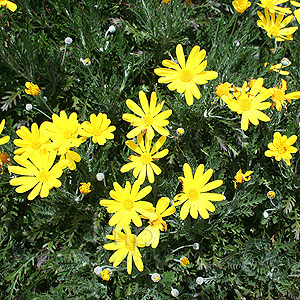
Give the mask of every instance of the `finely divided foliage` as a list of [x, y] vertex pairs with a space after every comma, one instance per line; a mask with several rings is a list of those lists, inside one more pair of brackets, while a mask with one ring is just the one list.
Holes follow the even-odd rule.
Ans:
[[0, 1], [0, 110], [0, 238], [1, 280], [0, 299], [201, 299], [299, 299], [300, 186], [299, 165], [300, 102], [299, 39], [300, 2], [284, 0], [231, 0], [217, 1], [200, 0], [57, 1]]

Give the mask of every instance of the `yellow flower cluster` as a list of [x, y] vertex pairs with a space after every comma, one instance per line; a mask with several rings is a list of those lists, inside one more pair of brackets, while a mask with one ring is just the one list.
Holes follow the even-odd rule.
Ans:
[[[22, 193], [32, 190], [28, 196], [28, 200], [32, 200], [40, 194], [41, 198], [47, 197], [51, 188], [61, 186], [60, 178], [66, 166], [71, 170], [76, 169], [76, 163], [82, 159], [76, 150], [88, 137], [92, 137], [92, 141], [100, 145], [104, 145], [107, 139], [115, 138], [112, 132], [116, 129], [115, 126], [109, 126], [111, 122], [105, 114], [99, 113], [98, 115], [92, 114], [90, 117], [90, 122], [86, 121], [79, 125], [77, 118], [77, 114], [74, 112], [68, 117], [65, 111], [61, 111], [59, 115], [52, 114], [52, 122], [43, 122], [40, 127], [35, 122], [31, 126], [31, 130], [23, 126], [15, 132], [20, 137], [12, 142], [18, 147], [14, 152], [14, 160], [21, 166], [8, 166], [9, 171], [22, 176], [10, 179], [10, 184], [17, 187], [15, 192]], [[80, 192], [85, 194], [90, 192], [90, 183], [86, 184], [82, 184], [79, 188]], [[0, 138], [0, 143], [8, 143], [9, 137]], [[4, 124], [4, 119], [0, 126], [0, 133], [2, 132]], [[60, 156], [59, 161], [56, 162], [56, 156]]]
[[[127, 257], [127, 271], [130, 275], [132, 271], [132, 258], [139, 272], [144, 268], [140, 253], [138, 248], [148, 246], [155, 248], [159, 245], [160, 231], [167, 231], [167, 225], [163, 218], [171, 215], [176, 211], [175, 207], [184, 203], [181, 210], [180, 217], [184, 220], [190, 212], [191, 216], [196, 219], [199, 215], [206, 220], [209, 216], [207, 211], [213, 212], [215, 208], [210, 201], [219, 201], [224, 200], [224, 196], [216, 193], [207, 192], [222, 185], [223, 181], [219, 180], [208, 182], [214, 172], [210, 169], [204, 173], [204, 164], [197, 168], [194, 179], [190, 166], [185, 163], [183, 168], [185, 177], [178, 177], [183, 186], [183, 192], [173, 198], [174, 205], [170, 205], [169, 197], [161, 197], [154, 208], [152, 202], [141, 200], [151, 193], [152, 189], [149, 185], [140, 190], [141, 185], [148, 179], [149, 183], [154, 183], [154, 174], [158, 175], [163, 171], [153, 162], [168, 155], [168, 149], [160, 150], [166, 141], [169, 132], [165, 127], [170, 123], [167, 119], [172, 113], [171, 109], [163, 110], [164, 102], [158, 103], [156, 92], [152, 92], [149, 102], [144, 92], [140, 90], [139, 95], [140, 106], [130, 99], [126, 101], [127, 106], [134, 114], [125, 113], [122, 118], [131, 124], [134, 128], [127, 133], [127, 138], [131, 139], [136, 137], [137, 143], [129, 139], [125, 144], [136, 153], [129, 157], [130, 162], [121, 167], [121, 172], [126, 172], [133, 169], [133, 176], [138, 179], [132, 185], [127, 181], [123, 189], [117, 182], [113, 183], [114, 189], [109, 193], [112, 200], [106, 199], [100, 200], [100, 205], [107, 207], [107, 211], [113, 214], [109, 221], [109, 226], [115, 226], [113, 234], [106, 237], [115, 243], [104, 244], [104, 249], [117, 251], [108, 259], [116, 267]], [[164, 60], [163, 65], [169, 68], [158, 68], [153, 71], [158, 75], [163, 77], [158, 80], [163, 83], [172, 82], [167, 86], [171, 90], [176, 90], [180, 93], [184, 93], [188, 105], [193, 105], [193, 97], [200, 98], [200, 92], [196, 84], [202, 84], [218, 76], [217, 72], [211, 71], [204, 71], [208, 62], [203, 60], [206, 54], [205, 50], [200, 50], [199, 45], [193, 48], [187, 61], [185, 61], [182, 45], [178, 44], [176, 48], [176, 53], [180, 66], [169, 60]], [[142, 218], [149, 219], [149, 225], [137, 236], [131, 233], [130, 226], [131, 222], [138, 227], [142, 227]], [[152, 146], [156, 133], [161, 135]]]

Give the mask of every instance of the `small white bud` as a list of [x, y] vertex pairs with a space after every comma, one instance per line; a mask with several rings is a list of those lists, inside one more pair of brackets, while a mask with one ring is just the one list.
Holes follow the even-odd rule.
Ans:
[[196, 282], [198, 285], [202, 285], [204, 283], [204, 279], [202, 277], [198, 277], [196, 278]]
[[233, 43], [233, 45], [237, 47], [240, 46], [240, 42], [237, 40], [236, 39]]
[[290, 63], [289, 59], [285, 58], [284, 57], [281, 61], [282, 65], [285, 66], [289, 65]]
[[266, 218], [268, 218], [269, 214], [267, 211], [264, 211], [263, 213], [263, 217]]
[[25, 108], [27, 111], [31, 111], [33, 107], [32, 104], [28, 103], [29, 104], [26, 104]]
[[173, 297], [177, 297], [179, 295], [179, 291], [177, 289], [173, 289], [171, 286], [171, 294]]
[[108, 29], [109, 34], [110, 33], [114, 33], [116, 31], [116, 27], [113, 25], [111, 25]]
[[73, 41], [71, 37], [66, 37], [65, 40], [65, 44], [69, 45], [72, 44]]
[[200, 246], [199, 247], [199, 242], [198, 244], [197, 242], [193, 244], [193, 249], [195, 250], [199, 250]]
[[94, 268], [94, 273], [98, 276], [102, 275], [100, 273], [102, 270], [103, 269], [99, 266], [98, 266]]
[[103, 181], [105, 177], [106, 176], [102, 173], [97, 173], [96, 175], [96, 179], [99, 181]]
[[157, 282], [161, 280], [161, 278], [160, 274], [156, 273], [152, 273], [154, 274], [151, 274], [151, 279], [153, 282]]

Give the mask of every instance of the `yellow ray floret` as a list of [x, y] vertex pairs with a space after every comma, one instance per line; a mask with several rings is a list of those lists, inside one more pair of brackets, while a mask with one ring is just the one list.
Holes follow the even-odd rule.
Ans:
[[257, 13], [260, 19], [260, 20], [257, 21], [257, 25], [266, 31], [268, 36], [272, 39], [272, 35], [277, 41], [292, 40], [293, 40], [292, 34], [299, 28], [297, 26], [285, 28], [287, 24], [294, 20], [294, 16], [292, 15], [289, 16], [284, 19], [283, 20], [284, 16], [283, 14], [278, 14], [276, 19], [275, 13], [271, 13], [266, 9], [264, 9], [265, 16], [260, 12], [258, 11]]
[[206, 52], [203, 48], [201, 51], [199, 46], [194, 46], [190, 53], [190, 54], [186, 62], [185, 58], [182, 45], [178, 44], [176, 48], [176, 52], [178, 63], [176, 63], [170, 60], [163, 60], [162, 65], [168, 68], [158, 68], [154, 70], [155, 74], [162, 77], [158, 79], [158, 83], [169, 83], [168, 87], [171, 91], [176, 90], [180, 94], [184, 93], [186, 101], [189, 106], [193, 104], [194, 98], [199, 99], [201, 97], [199, 89], [197, 85], [202, 85], [206, 83], [210, 80], [214, 79], [218, 77], [218, 73], [214, 71], [204, 71], [207, 65], [207, 60], [204, 60]]
[[139, 97], [141, 108], [136, 103], [129, 99], [126, 101], [127, 107], [137, 115], [125, 113], [122, 117], [125, 121], [130, 122], [135, 128], [130, 131], [126, 137], [130, 139], [136, 136], [140, 133], [146, 133], [146, 137], [151, 141], [154, 137], [154, 130], [158, 132], [161, 136], [167, 136], [170, 132], [163, 127], [167, 126], [170, 122], [166, 119], [172, 114], [172, 110], [170, 109], [162, 111], [164, 101], [157, 104], [157, 97], [155, 92], [151, 92], [150, 105], [144, 92], [140, 90]]
[[113, 230], [112, 235], [107, 235], [107, 239], [115, 241], [114, 243], [109, 243], [104, 245], [103, 248], [107, 250], [116, 250], [114, 254], [110, 257], [109, 262], [112, 263], [115, 268], [127, 257], [127, 271], [130, 275], [132, 271], [132, 259], [134, 263], [139, 271], [142, 272], [144, 268], [142, 257], [138, 248], [139, 247], [144, 247], [145, 243], [140, 239], [140, 235], [138, 236], [132, 234], [129, 227], [118, 227]]
[[112, 132], [116, 130], [116, 126], [108, 126], [111, 124], [111, 120], [107, 118], [107, 115], [103, 113], [104, 114], [100, 113], [96, 116], [95, 114], [90, 115], [90, 122], [86, 121], [82, 123], [82, 127], [79, 131], [79, 135], [86, 137], [92, 137], [92, 138], [93, 143], [98, 143], [99, 145], [103, 145], [105, 144], [107, 139], [113, 139], [114, 137], [113, 133]]
[[213, 169], [208, 169], [204, 174], [204, 164], [199, 165], [196, 171], [194, 177], [191, 168], [186, 162], [183, 167], [184, 177], [179, 177], [178, 179], [182, 184], [183, 188], [183, 192], [179, 194], [174, 197], [174, 205], [177, 206], [184, 203], [181, 208], [180, 215], [181, 219], [185, 220], [189, 213], [195, 220], [198, 216], [198, 212], [203, 219], [209, 218], [209, 214], [208, 211], [213, 212], [215, 211], [215, 206], [209, 201], [221, 201], [225, 199], [224, 195], [221, 194], [208, 192], [219, 187], [223, 184], [223, 180], [216, 180], [208, 183], [213, 173]]
[[[5, 136], [1, 138], [0, 139], [0, 145], [6, 144], [10, 139], [10, 138], [9, 136]], [[1, 134], [4, 128], [5, 122], [5, 120], [3, 119], [0, 124], [0, 134]]]
[[20, 186], [16, 188], [16, 193], [23, 193], [33, 189], [28, 196], [28, 200], [33, 200], [39, 193], [41, 198], [47, 197], [51, 188], [56, 187], [60, 187], [62, 183], [58, 179], [62, 174], [63, 170], [68, 164], [68, 160], [62, 160], [55, 164], [54, 163], [56, 156], [56, 151], [48, 151], [45, 149], [39, 150], [41, 151], [32, 150], [29, 156], [29, 159], [19, 156], [15, 156], [14, 159], [21, 166], [9, 166], [8, 168], [10, 172], [23, 176], [11, 179], [9, 183], [14, 186]]
[[10, 1], [6, 0], [0, 0], [0, 7], [3, 6], [7, 7], [7, 8], [13, 12], [17, 9], [17, 5], [14, 3]]
[[107, 211], [114, 214], [109, 221], [108, 225], [112, 226], [116, 225], [125, 227], [129, 225], [131, 221], [138, 227], [142, 227], [142, 222], [139, 213], [149, 218], [155, 218], [156, 215], [153, 212], [153, 206], [151, 202], [145, 201], [139, 201], [146, 196], [151, 192], [152, 188], [151, 186], [147, 186], [139, 191], [140, 187], [140, 183], [137, 181], [135, 181], [131, 189], [131, 183], [127, 181], [124, 190], [116, 181], [113, 184], [115, 190], [111, 190], [109, 194], [113, 200], [100, 200], [100, 205], [107, 207]]
[[296, 147], [292, 146], [296, 141], [298, 136], [294, 135], [290, 136], [288, 139], [286, 135], [281, 136], [280, 132], [275, 132], [274, 135], [273, 143], [269, 143], [268, 146], [269, 150], [265, 151], [265, 156], [270, 157], [274, 156], [276, 160], [276, 161], [285, 160], [288, 166], [289, 164], [290, 166], [290, 161], [292, 158], [292, 153], [296, 153], [298, 150]]
[[161, 137], [154, 145], [152, 149], [151, 148], [152, 140], [147, 139], [147, 136], [145, 136], [145, 142], [141, 133], [137, 137], [138, 145], [131, 141], [125, 141], [126, 145], [131, 149], [136, 152], [136, 155], [133, 155], [128, 158], [131, 162], [123, 166], [122, 165], [121, 172], [126, 172], [134, 168], [133, 174], [136, 179], [138, 176], [138, 181], [143, 184], [147, 174], [148, 181], [153, 184], [154, 181], [154, 172], [157, 176], [161, 173], [161, 169], [153, 162], [167, 155], [169, 151], [167, 149], [157, 152], [163, 145], [166, 140], [165, 136]]
[[247, 87], [247, 83], [246, 81], [241, 89], [238, 93], [234, 94], [236, 99], [231, 99], [233, 98], [227, 96], [223, 96], [223, 101], [227, 104], [229, 108], [237, 113], [242, 115], [241, 122], [241, 129], [246, 131], [249, 125], [249, 121], [255, 125], [259, 125], [259, 120], [264, 121], [270, 121], [269, 117], [260, 111], [266, 109], [270, 107], [271, 103], [263, 101], [269, 98], [273, 93], [273, 89], [263, 89], [263, 78], [258, 78], [255, 82], [249, 91]]

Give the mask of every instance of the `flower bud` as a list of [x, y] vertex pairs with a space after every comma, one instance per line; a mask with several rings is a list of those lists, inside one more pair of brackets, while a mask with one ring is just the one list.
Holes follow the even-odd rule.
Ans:
[[68, 45], [72, 44], [73, 41], [71, 37], [66, 37], [65, 40], [65, 44]]
[[198, 277], [196, 278], [196, 282], [198, 285], [202, 285], [204, 283], [204, 279], [202, 277]]
[[173, 297], [177, 297], [179, 295], [179, 291], [177, 289], [173, 289], [171, 286], [171, 294]]
[[102, 268], [99, 266], [98, 266], [94, 268], [94, 273], [98, 276], [102, 275], [101, 274]]
[[105, 177], [106, 176], [102, 173], [97, 173], [96, 175], [96, 179], [99, 181], [103, 181]]
[[161, 278], [160, 274], [156, 273], [152, 273], [154, 274], [151, 274], [151, 279], [153, 282], [157, 282], [161, 280]]
[[25, 108], [27, 111], [31, 111], [33, 107], [32, 104], [28, 103], [29, 104], [26, 104]]

